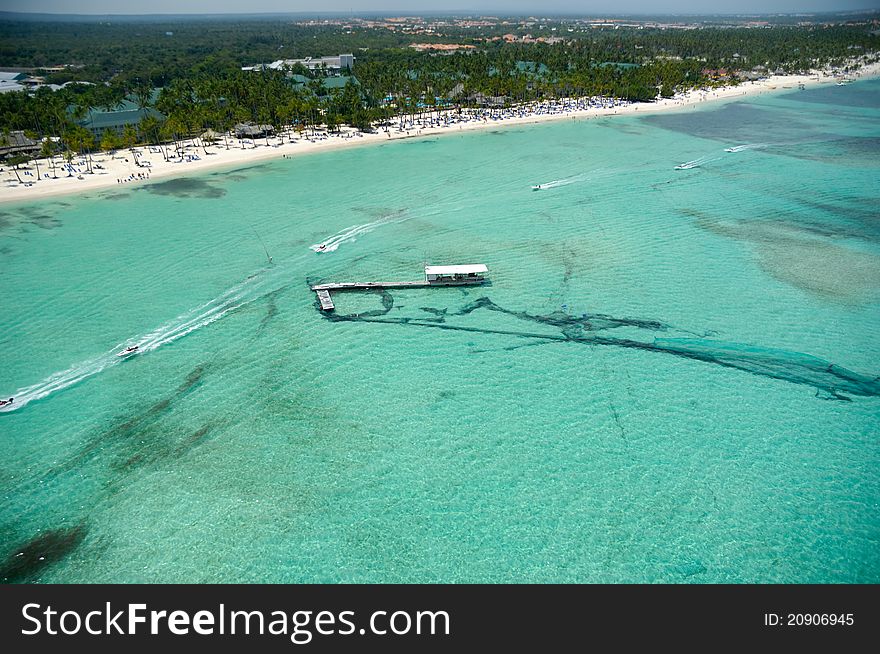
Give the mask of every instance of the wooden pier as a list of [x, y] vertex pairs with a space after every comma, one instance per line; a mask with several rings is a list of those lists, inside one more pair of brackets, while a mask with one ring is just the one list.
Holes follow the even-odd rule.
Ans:
[[424, 281], [400, 281], [396, 282], [350, 282], [319, 284], [311, 287], [313, 291], [350, 290], [364, 290], [386, 288], [413, 287], [425, 287], [435, 285]]
[[329, 291], [325, 289], [317, 289], [316, 294], [321, 306], [321, 309], [325, 311], [332, 311], [334, 307]]
[[426, 274], [425, 279], [417, 281], [367, 282], [347, 282], [319, 284], [311, 286], [311, 290], [316, 293], [322, 311], [331, 311], [335, 308], [329, 291], [368, 290], [390, 288], [417, 288], [474, 285], [484, 284], [485, 278], [481, 275], [488, 270], [484, 265], [470, 266], [426, 267]]

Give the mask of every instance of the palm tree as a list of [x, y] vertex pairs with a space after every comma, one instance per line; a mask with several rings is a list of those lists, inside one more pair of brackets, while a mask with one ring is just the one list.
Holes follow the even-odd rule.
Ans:
[[178, 145], [176, 141], [176, 122], [168, 119], [159, 127], [159, 139], [162, 144], [160, 147], [164, 160], [167, 161], [171, 158], [168, 153], [168, 147], [167, 143], [170, 141], [174, 145], [178, 155], [179, 155]]
[[64, 156], [66, 161], [68, 165], [68, 177], [72, 177], [71, 165], [73, 158], [73, 152], [69, 146], [65, 151]]
[[145, 138], [146, 142], [158, 145], [158, 133], [160, 126], [160, 122], [153, 114], [148, 114], [140, 121], [140, 129]]
[[151, 87], [148, 83], [142, 83], [137, 79], [132, 95], [139, 110], [145, 118], [148, 115], [146, 110], [150, 108], [153, 91]]
[[[97, 105], [97, 100], [93, 97], [91, 93], [86, 93], [78, 98], [73, 110], [73, 117], [76, 122], [80, 124], [88, 118], [93, 110]], [[77, 148], [78, 152], [86, 154], [87, 170], [89, 174], [93, 174], [91, 156], [91, 150], [87, 148], [88, 143], [92, 140], [90, 133], [88, 139], [80, 132], [78, 141], [83, 149]], [[88, 133], [81, 125], [79, 128]]]
[[132, 148], [136, 145], [138, 141], [138, 137], [137, 132], [133, 125], [129, 124], [123, 128], [122, 139], [123, 147]]
[[54, 160], [54, 151], [51, 140], [47, 137], [44, 137], [41, 145], [40, 156], [47, 158], [52, 170], [53, 179], [57, 179], [56, 168]]
[[[37, 174], [37, 180], [40, 181], [41, 177], [39, 167], [39, 159], [36, 157], [29, 156], [27, 160], [33, 160], [34, 162]], [[25, 137], [35, 142], [39, 137], [36, 132], [26, 130], [23, 134]]]
[[207, 155], [208, 153], [203, 136], [208, 127], [208, 112], [207, 108], [204, 104], [200, 103], [193, 108], [191, 118], [195, 126], [197, 127], [197, 131], [203, 152]]
[[30, 156], [26, 154], [17, 154], [8, 159], [8, 163], [13, 166], [13, 171], [18, 179], [19, 183], [23, 183], [18, 173], [18, 167], [26, 163], [30, 160]]
[[105, 129], [102, 135], [99, 145], [100, 149], [106, 151], [110, 152], [116, 149], [117, 141], [115, 131], [111, 129]]
[[2, 133], [0, 133], [0, 145], [7, 146], [11, 144], [10, 138], [11, 134], [10, 135], [10, 130], [6, 125], [2, 129]]

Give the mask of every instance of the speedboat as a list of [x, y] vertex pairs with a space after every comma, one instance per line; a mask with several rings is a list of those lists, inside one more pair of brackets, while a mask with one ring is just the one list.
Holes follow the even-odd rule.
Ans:
[[685, 170], [693, 168], [695, 166], [692, 164], [681, 164], [676, 166], [675, 165], [675, 170]]
[[543, 186], [539, 184], [540, 185], [534, 185], [532, 186], [532, 190], [536, 191], [538, 190], [542, 190], [543, 188]]
[[122, 351], [116, 354], [119, 357], [126, 358], [139, 352], [139, 345], [134, 345], [128, 347]]
[[725, 148], [725, 150], [723, 151], [730, 153], [734, 153], [738, 151], [735, 147], [731, 147], [729, 148]]
[[0, 400], [0, 407], [2, 407], [13, 404], [14, 402], [14, 398], [10, 398], [7, 400]]
[[323, 243], [319, 245], [318, 245], [315, 251], [318, 252], [322, 252], [326, 250], [327, 246], [327, 245]]

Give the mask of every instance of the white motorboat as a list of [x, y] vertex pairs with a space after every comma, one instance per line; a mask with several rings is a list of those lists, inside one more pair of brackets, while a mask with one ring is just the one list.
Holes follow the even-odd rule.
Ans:
[[128, 347], [122, 351], [115, 356], [126, 358], [135, 354], [139, 352], [139, 345], [134, 345]]

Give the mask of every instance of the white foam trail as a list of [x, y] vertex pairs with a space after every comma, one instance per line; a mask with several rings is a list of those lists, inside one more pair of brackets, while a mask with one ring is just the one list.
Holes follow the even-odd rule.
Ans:
[[337, 250], [342, 243], [355, 240], [357, 236], [370, 232], [377, 227], [382, 224], [382, 220], [350, 227], [325, 239], [320, 243], [309, 246], [312, 251], [319, 252], [331, 252]]
[[102, 371], [107, 367], [116, 363], [115, 353], [111, 350], [99, 356], [75, 365], [63, 371], [58, 372], [35, 384], [20, 389], [13, 394], [14, 403], [0, 407], [0, 412], [9, 412], [20, 408], [35, 400], [41, 399], [55, 392], [69, 387], [88, 377], [92, 376]]
[[120, 343], [101, 355], [76, 364], [65, 370], [53, 374], [35, 384], [21, 388], [12, 395], [15, 399], [13, 404], [0, 407], [0, 412], [9, 412], [23, 407], [30, 403], [67, 388], [101, 372], [111, 366], [120, 364], [125, 360], [116, 356], [122, 347], [138, 344], [140, 353], [152, 351], [216, 321], [232, 311], [251, 302], [259, 297], [268, 280], [258, 273], [233, 287], [216, 298], [185, 313], [146, 334]]
[[554, 188], [566, 185], [572, 183], [570, 180], [567, 180], [554, 180], [549, 182], [545, 182], [538, 185], [541, 190]]
[[699, 167], [705, 164], [718, 160], [722, 157], [717, 156], [707, 155], [697, 159], [685, 162], [675, 167], [681, 169], [689, 169]]
[[754, 144], [746, 144], [735, 146], [730, 147], [725, 149], [726, 152], [733, 153], [739, 152], [752, 149], [760, 149], [765, 147], [769, 144], [763, 143], [756, 143]]
[[140, 351], [151, 351], [161, 346], [174, 341], [197, 329], [211, 324], [233, 310], [252, 301], [263, 284], [258, 281], [255, 275], [230, 289], [217, 298], [179, 316], [173, 320], [147, 334], [136, 339], [130, 343], [139, 345]]
[[562, 179], [541, 183], [532, 187], [533, 188], [542, 190], [547, 189], [555, 188], [591, 179], [591, 175], [597, 171], [594, 170], [589, 173], [585, 173]]
[[402, 212], [398, 212], [390, 216], [386, 217], [364, 224], [351, 226], [344, 229], [318, 243], [308, 246], [312, 251], [324, 253], [336, 251], [341, 244], [356, 240], [357, 237], [370, 232], [382, 225], [402, 222], [410, 217]]

